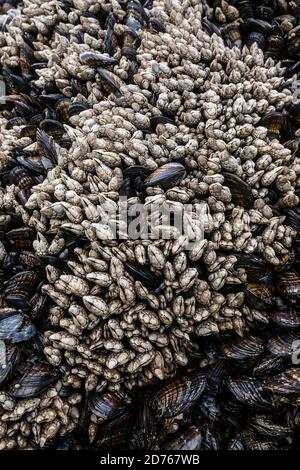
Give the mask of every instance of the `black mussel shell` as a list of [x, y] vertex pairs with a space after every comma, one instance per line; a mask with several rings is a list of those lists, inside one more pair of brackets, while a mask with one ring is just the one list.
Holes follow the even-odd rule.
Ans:
[[0, 341], [0, 387], [7, 381], [11, 378], [16, 369], [20, 359], [20, 351], [17, 345], [1, 340]]
[[281, 310], [270, 312], [270, 317], [273, 322], [279, 326], [283, 328], [300, 328], [300, 311], [293, 309], [283, 311]]
[[34, 126], [35, 126], [39, 127], [40, 123], [44, 118], [43, 114], [36, 114], [30, 118], [29, 123], [30, 124]]
[[285, 423], [285, 424], [278, 423], [274, 417], [269, 415], [260, 414], [251, 417], [248, 421], [248, 426], [252, 431], [256, 432], [261, 435], [265, 435], [271, 437], [279, 438], [287, 436], [291, 434], [292, 428]]
[[17, 192], [17, 197], [20, 203], [24, 206], [28, 200], [31, 194], [30, 189], [31, 188], [25, 188]]
[[26, 103], [34, 108], [35, 108], [36, 112], [42, 112], [42, 108], [41, 104], [38, 99], [33, 92], [29, 94], [27, 93], [20, 93], [20, 95], [25, 103]]
[[28, 118], [34, 115], [36, 112], [35, 108], [32, 107], [26, 103], [19, 101], [15, 101], [14, 105], [15, 111], [16, 114], [27, 117]]
[[201, 428], [203, 438], [203, 442], [202, 446], [203, 450], [220, 450], [220, 438], [219, 434], [211, 425], [207, 424], [205, 424], [202, 429]]
[[265, 36], [269, 36], [267, 35], [271, 34], [272, 29], [272, 25], [268, 22], [264, 20], [260, 19], [249, 18], [246, 23], [251, 29], [251, 30], [262, 34]]
[[97, 435], [97, 440], [95, 443], [96, 449], [114, 449], [119, 450], [121, 446], [127, 442], [128, 438], [128, 423], [126, 423], [116, 427], [112, 429], [106, 430], [104, 424], [101, 428], [101, 432], [99, 438]]
[[60, 451], [70, 451], [75, 450], [75, 441], [74, 436], [70, 435], [68, 435], [63, 439], [61, 439], [56, 443], [55, 450]]
[[278, 372], [283, 368], [285, 364], [285, 359], [281, 356], [265, 356], [264, 358], [260, 360], [258, 364], [253, 368], [253, 375], [261, 377], [272, 374], [273, 373]]
[[299, 124], [300, 120], [300, 104], [298, 103], [294, 103], [296, 104], [292, 104], [289, 109], [290, 115], [295, 121], [297, 125]]
[[265, 50], [266, 42], [264, 35], [261, 33], [256, 31], [252, 31], [248, 36], [246, 42], [247, 47], [249, 47], [250, 48], [252, 44], [257, 43], [257, 45], [261, 48], [259, 49]]
[[30, 174], [27, 169], [21, 166], [16, 166], [10, 171], [9, 176], [9, 184], [14, 184], [20, 188], [21, 189], [30, 188], [36, 183]]
[[3, 269], [8, 269], [6, 270], [12, 269], [16, 266], [18, 265], [19, 257], [19, 253], [17, 252], [11, 252], [9, 253], [8, 253], [4, 256], [2, 264]]
[[120, 427], [124, 424], [130, 425], [132, 424], [133, 414], [134, 409], [131, 405], [133, 401], [133, 397], [128, 393], [125, 392], [125, 400], [129, 406], [126, 409], [126, 411], [118, 416], [111, 420], [105, 421], [105, 423], [103, 423], [103, 427], [107, 433], [108, 432], [113, 430], [116, 428]]
[[0, 310], [0, 340], [8, 340], [12, 343], [18, 343], [23, 341], [27, 341], [33, 337], [36, 333], [36, 328], [31, 322], [28, 317], [21, 312], [13, 309], [5, 308]]
[[46, 316], [48, 310], [47, 309], [49, 303], [49, 299], [47, 295], [40, 294], [39, 292], [38, 292], [33, 295], [29, 302], [30, 308], [28, 314], [34, 321], [38, 321], [44, 317]]
[[241, 36], [240, 25], [239, 21], [235, 21], [226, 25], [221, 28], [222, 35], [224, 39], [226, 45], [230, 47], [234, 47], [235, 46], [239, 48], [243, 47], [242, 46], [242, 41]]
[[221, 404], [222, 416], [226, 424], [229, 424], [230, 426], [234, 426], [234, 428], [239, 428], [240, 426], [240, 422], [241, 416], [244, 416], [245, 412], [245, 406], [240, 402], [230, 397], [226, 396], [226, 399], [221, 400]]
[[[276, 189], [277, 188], [275, 188], [271, 186], [268, 191], [268, 200], [271, 205], [274, 205], [278, 203], [280, 196], [280, 195]], [[262, 225], [258, 228], [260, 229], [264, 229], [264, 226]]]
[[32, 139], [33, 140], [35, 140], [36, 137], [37, 127], [36, 125], [29, 124], [22, 127], [20, 133], [20, 137], [28, 137]]
[[2, 68], [2, 73], [5, 80], [6, 85], [7, 89], [7, 93], [18, 93], [19, 91], [28, 89], [28, 81], [24, 78], [19, 75], [15, 74], [9, 67], [4, 65]]
[[238, 402], [250, 407], [269, 407], [273, 404], [264, 396], [263, 386], [262, 388], [262, 382], [255, 379], [249, 377], [241, 378], [237, 378], [229, 377], [226, 382], [228, 388], [230, 392]]
[[[134, 75], [137, 73], [138, 69], [138, 65], [136, 61], [137, 60], [130, 60], [129, 58], [129, 62], [128, 75], [128, 83], [134, 83]], [[148, 132], [148, 130], [143, 131], [146, 132]]]
[[123, 46], [121, 50], [121, 54], [126, 57], [132, 60], [136, 60], [137, 50], [139, 43], [139, 37], [134, 31], [130, 30], [124, 33], [123, 38]]
[[21, 117], [17, 116], [19, 117], [14, 117], [8, 120], [7, 124], [6, 125], [6, 129], [11, 129], [15, 126], [22, 126], [27, 124], [27, 122], [25, 118]]
[[232, 451], [233, 450], [237, 450], [239, 451], [244, 450], [244, 446], [242, 442], [237, 438], [233, 438], [227, 443], [226, 450]]
[[44, 269], [44, 263], [40, 259], [40, 258], [36, 256], [32, 253], [23, 251], [24, 252], [10, 252], [6, 254], [3, 260], [3, 268], [9, 270], [18, 269], [22, 271], [27, 270], [40, 270], [40, 271]]
[[71, 103], [70, 99], [63, 97], [62, 97], [55, 102], [55, 111], [57, 115], [57, 119], [62, 121], [64, 123], [68, 123], [69, 121], [69, 110]]
[[285, 332], [280, 334], [275, 337], [270, 339], [267, 343], [267, 348], [273, 355], [287, 357], [292, 355], [295, 350], [295, 344], [300, 344], [300, 332], [293, 331], [285, 333]]
[[58, 158], [58, 152], [56, 144], [53, 142], [52, 138], [47, 135], [43, 130], [39, 129], [38, 128], [36, 135], [39, 150], [42, 157], [48, 160], [54, 164], [54, 165], [57, 164]]
[[64, 97], [64, 95], [57, 93], [49, 93], [45, 94], [39, 95], [39, 100], [46, 104], [48, 106], [53, 110], [56, 109], [59, 104], [61, 100], [66, 100], [69, 105], [70, 101], [70, 100]]
[[44, 264], [39, 257], [38, 257], [32, 253], [26, 252], [20, 252], [19, 255], [19, 265], [28, 270], [40, 271], [44, 270]]
[[127, 178], [134, 179], [138, 177], [146, 178], [150, 173], [151, 175], [152, 170], [146, 167], [139, 165], [135, 165], [127, 168], [123, 171], [123, 175], [124, 179]]
[[296, 61], [295, 63], [293, 60], [291, 64], [287, 66], [285, 73], [285, 77], [288, 78], [289, 78], [296, 74], [298, 75], [300, 71], [300, 61]]
[[205, 30], [209, 35], [216, 34], [217, 36], [221, 36], [221, 32], [219, 28], [212, 22], [206, 17], [205, 16], [202, 20], [202, 25]]
[[103, 67], [112, 66], [116, 64], [117, 64], [117, 60], [107, 55], [92, 51], [87, 51], [82, 53], [81, 53], [79, 57], [81, 63], [85, 65], [93, 66], [98, 67], [98, 66]]
[[34, 61], [34, 56], [33, 51], [29, 45], [25, 42], [24, 43], [20, 45], [19, 50], [20, 61], [20, 65], [23, 77], [30, 79], [32, 78], [32, 74], [31, 65]]
[[63, 385], [60, 389], [58, 394], [60, 398], [69, 398], [74, 392], [74, 390], [72, 386], [68, 385]]
[[31, 65], [31, 69], [35, 71], [36, 70], [44, 69], [47, 68], [47, 62], [36, 62]]
[[81, 83], [80, 81], [75, 79], [71, 79], [71, 84], [72, 94], [75, 96], [79, 94], [80, 94], [86, 98], [88, 97], [88, 92], [85, 84]]
[[255, 283], [247, 283], [245, 289], [247, 301], [253, 306], [259, 308], [263, 308], [267, 306], [271, 306], [273, 303], [274, 298], [270, 289], [267, 287], [261, 284]]
[[131, 397], [129, 393], [116, 391], [114, 392], [108, 392], [100, 393], [96, 392], [91, 395], [89, 402], [89, 407], [93, 414], [97, 416], [99, 422], [110, 421], [125, 413], [127, 409], [131, 403]]
[[266, 5], [259, 5], [261, 6], [257, 6], [255, 10], [255, 16], [258, 18], [267, 22], [271, 22], [273, 19], [275, 14], [273, 8]]
[[21, 155], [16, 158], [17, 162], [21, 165], [28, 169], [32, 173], [36, 175], [44, 175], [46, 172], [45, 168], [41, 162], [42, 161], [35, 160], [28, 157], [24, 156]]
[[219, 391], [223, 385], [224, 381], [228, 368], [228, 361], [221, 359], [217, 360], [211, 365], [207, 368], [206, 373], [207, 385], [207, 389], [212, 395], [217, 395]]
[[257, 450], [261, 451], [270, 450], [278, 450], [278, 444], [276, 439], [275, 441], [275, 438], [258, 436], [257, 433], [252, 433], [248, 431], [247, 435], [246, 432], [242, 437], [242, 442], [244, 443], [246, 450]]
[[106, 52], [111, 56], [115, 55], [114, 54], [117, 43], [117, 39], [115, 34], [114, 31], [114, 25], [116, 24], [117, 20], [114, 14], [111, 11], [107, 17], [105, 27], [106, 27], [106, 31], [104, 39], [105, 52]]
[[[265, 56], [267, 57], [271, 57], [275, 59], [278, 59], [281, 55], [286, 45], [285, 39], [280, 35], [275, 34], [271, 34], [267, 39]], [[278, 135], [278, 131], [275, 127], [276, 133]]]
[[300, 232], [300, 212], [298, 208], [294, 209], [287, 209], [285, 213], [286, 217], [286, 223], [294, 229]]
[[265, 261], [262, 259], [254, 255], [250, 255], [243, 253], [236, 253], [235, 255], [237, 259], [235, 266], [237, 268], [241, 268], [245, 269], [247, 276], [247, 281], [251, 283], [259, 283], [263, 279], [267, 278], [270, 274], [270, 271]]
[[[125, 30], [122, 37], [123, 37], [123, 47], [126, 42], [126, 37], [131, 37], [131, 39], [129, 39], [129, 44], [130, 42], [133, 46], [133, 41], [140, 41], [139, 36], [139, 31], [141, 28], [144, 22], [140, 15], [137, 15], [140, 17], [138, 17], [134, 14], [129, 14], [127, 17], [127, 22], [128, 29]], [[149, 18], [147, 16], [147, 22], [149, 22]]]
[[232, 200], [234, 204], [244, 207], [247, 209], [251, 209], [253, 205], [254, 199], [252, 192], [251, 187], [235, 174], [225, 172], [223, 175], [224, 177], [224, 181], [225, 185], [229, 187], [232, 195]]
[[136, 194], [136, 189], [132, 183], [132, 182], [131, 178], [124, 178], [123, 181], [119, 190], [119, 194], [120, 196], [128, 198], [135, 197], [137, 193]]
[[146, 287], [151, 290], [156, 290], [160, 285], [162, 281], [162, 280], [161, 276], [157, 275], [144, 265], [140, 265], [136, 263], [126, 262], [126, 265], [130, 274], [132, 275], [134, 279], [141, 282]]
[[98, 72], [101, 82], [102, 84], [103, 82], [104, 87], [108, 88], [110, 92], [117, 93], [115, 92], [120, 92], [120, 88], [124, 85], [124, 83], [118, 76], [111, 72], [105, 69], [100, 67], [97, 68], [97, 74]]
[[[221, 412], [219, 404], [216, 397], [212, 395], [206, 395], [202, 396], [201, 401], [199, 405], [199, 409], [203, 416], [207, 418], [210, 422], [213, 422], [221, 417]], [[198, 408], [196, 405], [196, 412]]]
[[286, 272], [286, 273], [282, 273], [279, 277], [279, 279], [276, 286], [278, 292], [283, 295], [290, 297], [295, 297], [299, 295], [300, 293], [300, 278], [297, 272]]
[[[290, 149], [293, 156], [298, 157], [300, 156], [300, 139], [298, 138], [291, 140], [285, 142], [284, 145], [286, 148]], [[300, 66], [300, 61], [299, 64]]]
[[21, 271], [13, 276], [5, 283], [3, 292], [5, 300], [8, 306], [24, 309], [28, 309], [28, 299], [33, 293], [39, 281], [39, 277], [37, 272], [31, 271]]
[[246, 19], [253, 18], [254, 16], [254, 6], [252, 1], [250, 0], [237, 0], [236, 8], [237, 7], [238, 8], [241, 18]]
[[166, 29], [164, 25], [159, 19], [150, 17], [149, 24], [154, 31], [159, 32], [165, 33], [166, 31]]
[[160, 390], [152, 397], [151, 404], [152, 408], [157, 418], [167, 418], [175, 416], [183, 412], [193, 405], [199, 398], [203, 392], [206, 386], [206, 379], [204, 373], [200, 370], [189, 373], [182, 377], [180, 377], [162, 386]]
[[177, 162], [173, 162], [164, 165], [158, 168], [144, 179], [144, 188], [158, 186], [164, 189], [170, 188], [179, 184], [182, 179], [186, 176], [186, 172], [185, 167], [181, 164]]
[[9, 393], [16, 398], [30, 398], [39, 396], [58, 380], [60, 375], [58, 370], [36, 357], [28, 360], [23, 364], [18, 377], [9, 385]]
[[165, 450], [171, 450], [188, 451], [199, 450], [201, 446], [202, 440], [201, 432], [198, 428], [194, 426], [191, 426], [182, 432], [182, 430], [179, 435], [168, 441], [163, 444], [162, 448]]
[[149, 21], [149, 17], [144, 7], [140, 1], [138, 0], [130, 0], [128, 4], [127, 9], [128, 12], [132, 12], [138, 19], [139, 17], [139, 21], [142, 22], [148, 23]]
[[143, 401], [138, 406], [137, 413], [135, 413], [136, 421], [133, 427], [132, 432], [129, 443], [130, 449], [146, 449], [150, 450], [154, 448], [158, 445], [158, 439], [159, 439], [157, 426], [151, 409], [149, 405], [150, 393], [146, 393], [143, 397]]
[[277, 394], [295, 394], [299, 395], [300, 391], [300, 367], [295, 367], [286, 371], [274, 376], [264, 379], [264, 386], [268, 389]]
[[130, 31], [135, 34], [139, 34], [138, 33], [142, 26], [143, 22], [141, 18], [138, 19], [135, 14], [129, 14], [127, 18], [127, 25]]
[[257, 337], [251, 336], [240, 338], [237, 341], [233, 342], [232, 341], [228, 343], [223, 345], [223, 353], [226, 358], [237, 360], [245, 360], [252, 357], [256, 357], [261, 355], [264, 350], [264, 341]]
[[89, 107], [88, 103], [81, 101], [76, 101], [69, 105], [69, 117], [71, 117], [75, 115], [77, 115], [86, 110], [90, 108]]
[[295, 252], [293, 248], [289, 248], [291, 249], [286, 253], [282, 255], [278, 255], [279, 260], [280, 260], [279, 264], [275, 266], [274, 270], [279, 273], [283, 272], [290, 268], [293, 264], [295, 260], [296, 256]]
[[281, 112], [273, 112], [264, 116], [260, 121], [259, 125], [267, 128], [270, 136], [272, 138], [279, 138], [288, 126], [286, 113]]
[[55, 139], [59, 139], [64, 134], [65, 130], [63, 124], [58, 121], [51, 119], [45, 119], [40, 122], [39, 127], [46, 133], [51, 136]]

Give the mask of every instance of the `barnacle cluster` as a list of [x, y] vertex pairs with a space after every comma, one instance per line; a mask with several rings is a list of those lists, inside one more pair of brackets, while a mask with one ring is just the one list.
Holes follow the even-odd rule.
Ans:
[[[0, 102], [0, 211], [1, 227], [0, 256], [2, 280], [0, 318], [0, 449], [62, 448], [203, 449], [294, 449], [299, 447], [299, 411], [300, 371], [297, 366], [300, 322], [298, 299], [300, 291], [299, 262], [300, 219], [299, 200], [299, 106], [294, 87], [298, 80], [299, 0], [287, 1], [114, 0], [25, 0], [20, 4], [6, 2], [0, 16], [0, 61], [5, 93]], [[127, 237], [119, 215], [126, 197], [128, 215], [140, 203], [160, 213], [166, 205], [183, 217], [184, 232], [161, 215], [156, 219], [154, 239]]]

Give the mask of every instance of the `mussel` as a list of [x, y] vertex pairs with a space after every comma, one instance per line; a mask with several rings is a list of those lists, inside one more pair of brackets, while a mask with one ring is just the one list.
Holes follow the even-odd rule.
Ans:
[[18, 376], [13, 380], [9, 386], [9, 393], [16, 398], [23, 398], [36, 397], [40, 395], [54, 383], [57, 381], [60, 375], [59, 371], [55, 369], [47, 363], [42, 361], [38, 356], [33, 356], [23, 363], [21, 368], [19, 366]]
[[196, 400], [200, 397], [204, 390], [206, 385], [206, 381], [204, 373], [201, 371], [193, 371], [182, 377], [180, 377], [162, 387], [153, 397], [151, 405], [154, 412], [158, 419], [164, 417], [166, 418], [174, 416], [181, 413], [194, 404]]

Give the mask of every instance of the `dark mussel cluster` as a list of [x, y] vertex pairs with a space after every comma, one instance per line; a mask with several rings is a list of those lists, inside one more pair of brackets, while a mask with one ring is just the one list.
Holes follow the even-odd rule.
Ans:
[[[286, 61], [286, 65], [291, 67], [289, 73], [297, 71], [299, 54], [299, 23], [300, 5], [298, 0], [267, 1], [263, 0], [210, 0], [208, 3], [212, 10], [204, 21], [204, 26], [211, 32], [221, 35], [228, 46], [242, 48], [243, 44], [249, 47], [256, 42], [264, 52], [266, 58], [270, 57], [276, 60]], [[211, 19], [213, 24], [209, 24]]]
[[[35, 212], [48, 197], [47, 193], [38, 193], [41, 199], [33, 200], [30, 188], [43, 182], [48, 172], [64, 162], [71, 144], [73, 118], [88, 110], [89, 80], [96, 79], [103, 97], [119, 93], [124, 83], [132, 83], [138, 64], [139, 31], [143, 28], [151, 28], [158, 32], [164, 31], [163, 23], [147, 14], [151, 2], [134, 1], [120, 3], [120, 17], [109, 11], [86, 12], [86, 17], [95, 17], [105, 32], [103, 38], [104, 52], [82, 52], [79, 59], [87, 74], [74, 78], [61, 90], [51, 78], [45, 80], [42, 92], [36, 82], [40, 79], [39, 71], [46, 67], [48, 61], [34, 51], [31, 44], [40, 40], [41, 32], [33, 28], [25, 31], [19, 50], [20, 61], [18, 65], [3, 65], [1, 70], [7, 89], [6, 102], [0, 105], [2, 114], [7, 120], [6, 131], [16, 127], [19, 138], [16, 145], [8, 141], [10, 150], [0, 162], [1, 238], [0, 244], [2, 299], [0, 314], [0, 448], [37, 448], [66, 449], [70, 448], [180, 450], [211, 449], [299, 449], [300, 416], [299, 411], [300, 375], [296, 345], [300, 338], [300, 268], [299, 264], [300, 236], [300, 208], [283, 208], [277, 186], [270, 185], [268, 196], [270, 205], [279, 218], [284, 210], [289, 225], [297, 234], [289, 251], [283, 248], [276, 265], [267, 263], [262, 257], [236, 253], [237, 268], [244, 269], [247, 275], [244, 285], [247, 305], [252, 309], [247, 318], [247, 332], [241, 338], [228, 334], [200, 338], [193, 334], [187, 346], [188, 365], [178, 368], [176, 377], [163, 382], [159, 381], [159, 371], [151, 379], [151, 386], [130, 390], [123, 388], [107, 389], [104, 381], [91, 391], [83, 388], [76, 374], [86, 377], [75, 357], [71, 375], [67, 375], [64, 363], [50, 364], [44, 353], [44, 334], [49, 328], [49, 297], [41, 290], [47, 276], [46, 265], [61, 269], [65, 274], [73, 274], [69, 264], [75, 261], [74, 249], [89, 249], [89, 241], [69, 230], [62, 247], [50, 232], [34, 246], [37, 232], [43, 232], [43, 217], [36, 217]], [[287, 77], [297, 73], [297, 34], [298, 18], [297, 1], [271, 3], [246, 0], [211, 2], [214, 14], [202, 22], [210, 33], [221, 34], [228, 45], [240, 47], [256, 42], [265, 51], [266, 56], [286, 61]], [[124, 170], [120, 194], [143, 197], [146, 189], [156, 186], [166, 189], [179, 183], [186, 175], [185, 167], [180, 163], [172, 161], [153, 171], [141, 165], [133, 165]], [[294, 134], [298, 127], [298, 109], [296, 105], [289, 110], [265, 115], [260, 125], [268, 128], [270, 137], [278, 137], [298, 157], [299, 143]], [[236, 176], [226, 172], [224, 176], [235, 204], [248, 208], [253, 205], [253, 196], [249, 186]], [[131, 275], [150, 288], [156, 288], [163, 279], [127, 260], [126, 266]], [[118, 62], [114, 54], [117, 45], [129, 65], [122, 79], [111, 70]], [[41, 37], [46, 47], [55, 33], [62, 41], [67, 32], [57, 30], [54, 22]], [[173, 122], [169, 116], [152, 117], [148, 133], [159, 124]], [[63, 1], [58, 4], [62, 16], [72, 14], [72, 2]], [[201, 263], [196, 263], [198, 272], [207, 275]], [[73, 30], [74, 41], [83, 41], [82, 32], [76, 36]], [[236, 287], [232, 285], [224, 288], [234, 295]], [[39, 248], [43, 242], [47, 243], [47, 254]], [[1, 27], [9, 29], [9, 16]], [[92, 27], [86, 34], [94, 35]], [[32, 207], [27, 204], [30, 196]]]
[[92, 423], [89, 428], [89, 436], [97, 449], [106, 449], [129, 448], [133, 449], [196, 450], [200, 449], [211, 450], [271, 450], [299, 448], [299, 411], [298, 407], [299, 387], [299, 368], [289, 366], [290, 345], [298, 337], [296, 333], [279, 332], [273, 327], [271, 331], [260, 331], [256, 336], [250, 335], [234, 342], [208, 342], [202, 345], [206, 366], [183, 373], [178, 378], [166, 383], [158, 389], [148, 389], [137, 396], [108, 392], [92, 394], [89, 403], [90, 409], [99, 420], [98, 432]]

